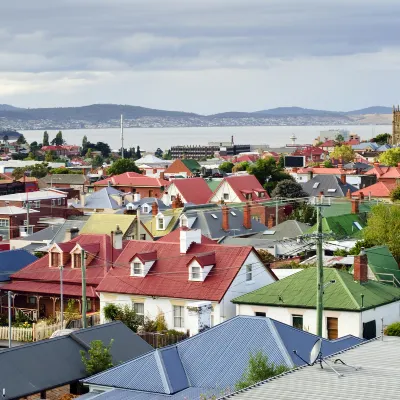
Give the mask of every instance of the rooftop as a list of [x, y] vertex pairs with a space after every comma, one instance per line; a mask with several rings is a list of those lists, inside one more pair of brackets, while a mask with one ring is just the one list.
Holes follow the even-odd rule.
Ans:
[[115, 231], [117, 224], [124, 235], [132, 225], [136, 218], [136, 215], [108, 214], [99, 214], [101, 213], [91, 215], [79, 233], [84, 234], [106, 234], [110, 235], [111, 231]]
[[211, 190], [203, 178], [188, 178], [184, 179], [173, 179], [171, 185], [175, 185], [178, 190], [184, 199], [186, 203], [201, 204], [207, 204], [208, 200], [212, 194]]
[[50, 190], [42, 190], [33, 192], [23, 193], [17, 193], [0, 196], [0, 201], [24, 201], [28, 200], [30, 201], [51, 199], [66, 198], [68, 194], [55, 190], [48, 189]]

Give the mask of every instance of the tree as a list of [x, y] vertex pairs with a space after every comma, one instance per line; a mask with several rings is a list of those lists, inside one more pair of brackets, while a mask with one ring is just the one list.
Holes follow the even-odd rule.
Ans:
[[275, 261], [276, 258], [269, 252], [267, 250], [263, 249], [258, 249], [257, 251], [258, 255], [263, 263], [266, 265], [271, 263]]
[[138, 144], [136, 152], [136, 159], [140, 159], [141, 158], [141, 154], [140, 147]]
[[18, 137], [17, 142], [17, 144], [22, 145], [20, 144], [25, 144], [26, 142], [26, 140], [23, 134], [22, 134]]
[[241, 162], [237, 163], [236, 163], [232, 169], [232, 172], [247, 171], [250, 166], [250, 163], [246, 161]]
[[277, 164], [279, 168], [284, 169], [285, 167], [285, 159], [282, 153], [280, 156]]
[[122, 322], [129, 328], [136, 333], [138, 329], [143, 323], [143, 317], [136, 314], [136, 313], [133, 307], [128, 305], [116, 305], [111, 303], [104, 307], [103, 311], [105, 318], [109, 320], [114, 321], [118, 320]]
[[90, 347], [87, 353], [83, 350], [80, 351], [82, 362], [84, 365], [87, 373], [90, 375], [96, 374], [110, 368], [114, 366], [112, 359], [111, 349], [113, 342], [113, 338], [106, 347], [101, 340], [95, 340], [90, 343]]
[[392, 202], [399, 201], [400, 199], [400, 186], [395, 187], [390, 193], [390, 198]]
[[250, 355], [247, 369], [243, 374], [240, 380], [236, 384], [234, 389], [239, 390], [244, 389], [259, 382], [283, 373], [289, 370], [288, 366], [282, 365], [276, 365], [268, 360], [268, 356], [260, 351]]
[[92, 150], [93, 149], [89, 148], [86, 153], [85, 157], [89, 159], [93, 158], [92, 157]]
[[336, 146], [330, 156], [331, 159], [340, 160], [344, 163], [348, 163], [354, 160], [355, 156], [355, 153], [351, 146], [347, 145], [339, 145], [341, 146]]
[[97, 142], [95, 146], [94, 147], [95, 150], [100, 151], [101, 151], [103, 157], [105, 157], [105, 158], [109, 156], [111, 152], [110, 146], [106, 143], [102, 142]]
[[111, 175], [117, 175], [122, 174], [126, 172], [133, 172], [140, 173], [140, 171], [133, 160], [131, 159], [123, 158], [125, 159], [119, 159], [117, 160], [109, 167], [108, 172]]
[[367, 221], [367, 226], [362, 231], [364, 240], [374, 245], [386, 245], [399, 263], [400, 259], [400, 207], [397, 205], [378, 204], [372, 208]]
[[231, 173], [234, 166], [235, 165], [231, 162], [225, 161], [227, 162], [223, 162], [219, 167], [219, 170], [224, 172], [227, 173]]
[[82, 149], [85, 149], [87, 147], [88, 141], [87, 137], [85, 134], [82, 140]]
[[39, 163], [29, 167], [30, 172], [30, 176], [33, 177], [40, 179], [47, 175], [49, 171], [49, 168], [47, 163]]
[[371, 142], [374, 142], [378, 144], [379, 145], [383, 145], [389, 143], [390, 143], [391, 137], [392, 136], [388, 133], [381, 133], [383, 134], [378, 134], [375, 138], [371, 139]]
[[356, 242], [355, 246], [348, 251], [348, 255], [359, 255], [361, 251], [362, 248], [366, 249], [374, 246], [370, 241], [365, 240], [361, 240]]
[[156, 157], [161, 158], [163, 157], [163, 152], [161, 148], [157, 148], [157, 149], [154, 154]]
[[40, 148], [40, 147], [36, 141], [33, 141], [30, 145], [30, 152], [32, 152], [36, 157], [36, 154]]
[[283, 180], [279, 182], [278, 182], [275, 188], [272, 192], [272, 197], [287, 198], [299, 198], [308, 197], [308, 194], [305, 192], [300, 184], [292, 180]]
[[164, 160], [171, 160], [172, 158], [171, 152], [172, 151], [168, 150], [164, 152], [163, 157]]
[[45, 156], [45, 160], [46, 162], [50, 162], [54, 161], [55, 155], [54, 151], [50, 150], [48, 151], [46, 151]]
[[26, 170], [26, 167], [18, 167], [13, 170], [12, 175], [15, 180], [21, 179], [24, 175]]
[[43, 146], [49, 146], [49, 136], [47, 131], [44, 131], [43, 138]]
[[63, 139], [62, 133], [60, 130], [56, 135], [54, 139], [51, 142], [52, 145], [60, 146], [64, 144], [66, 142]]
[[335, 139], [335, 144], [339, 146], [341, 146], [344, 141], [344, 139], [343, 135], [339, 134], [338, 134]]
[[333, 168], [333, 165], [331, 160], [327, 160], [323, 162], [324, 167], [327, 168]]
[[395, 147], [387, 150], [380, 155], [379, 158], [379, 162], [385, 165], [390, 166], [397, 166], [400, 161], [400, 149], [399, 147]]
[[92, 167], [97, 168], [103, 165], [104, 161], [104, 158], [100, 155], [96, 155], [93, 160], [92, 163]]
[[317, 222], [317, 211], [315, 207], [310, 204], [306, 202], [302, 202], [296, 206], [292, 212], [288, 217], [289, 220], [296, 220], [296, 221], [308, 224], [312, 226]]

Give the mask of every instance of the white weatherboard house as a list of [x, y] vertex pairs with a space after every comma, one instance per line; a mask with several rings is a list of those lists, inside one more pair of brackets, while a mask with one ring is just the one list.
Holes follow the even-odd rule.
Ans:
[[[368, 279], [367, 255], [355, 256], [354, 265], [354, 276], [350, 273], [332, 268], [324, 268], [324, 284], [328, 284], [324, 290], [323, 337], [331, 339], [335, 339], [349, 334], [367, 339], [373, 338], [380, 335], [383, 325], [387, 325], [400, 320], [400, 288]], [[237, 315], [251, 315], [266, 316], [315, 334], [316, 330], [316, 310], [317, 268], [311, 267], [302, 271], [248, 294], [237, 297], [232, 301], [237, 305]]]
[[222, 246], [201, 235], [201, 231], [181, 228], [155, 242], [130, 241], [122, 251], [112, 268], [96, 289], [100, 296], [101, 312], [107, 303], [126, 305], [133, 304], [137, 313], [155, 319], [159, 312], [163, 314], [169, 328], [194, 334], [206, 327], [213, 326], [236, 315], [236, 306], [230, 301], [236, 297], [275, 282], [276, 278], [272, 271], [261, 262], [256, 251], [251, 246]]

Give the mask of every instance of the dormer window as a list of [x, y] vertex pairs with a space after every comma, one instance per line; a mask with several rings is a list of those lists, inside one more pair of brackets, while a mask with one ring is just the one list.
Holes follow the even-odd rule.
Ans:
[[53, 251], [51, 252], [50, 253], [50, 266], [52, 267], [56, 267], [58, 268], [61, 264], [61, 255], [59, 252]]
[[133, 262], [132, 269], [132, 275], [135, 276], [143, 276], [143, 267], [142, 263], [138, 262]]
[[191, 269], [191, 280], [201, 280], [201, 267], [197, 266], [192, 266]]
[[80, 268], [82, 267], [82, 263], [81, 254], [79, 253], [75, 253], [77, 254], [73, 254], [72, 261], [72, 268]]
[[180, 226], [183, 227], [188, 227], [188, 218], [184, 215], [182, 215], [180, 221]]
[[143, 205], [143, 213], [147, 213], [145, 214], [149, 213], [149, 208], [146, 204], [144, 207]]
[[164, 218], [160, 217], [157, 221], [158, 221], [158, 230], [164, 230]]

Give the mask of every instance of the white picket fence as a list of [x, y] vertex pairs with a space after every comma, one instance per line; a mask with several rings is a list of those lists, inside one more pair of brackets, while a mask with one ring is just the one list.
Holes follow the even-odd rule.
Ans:
[[[46, 325], [44, 324], [37, 324], [33, 323], [31, 328], [12, 327], [11, 332], [11, 340], [14, 341], [25, 342], [29, 342], [41, 340], [49, 338], [55, 331], [61, 329], [61, 324]], [[0, 327], [0, 340], [9, 340], [9, 330], [8, 326]]]

